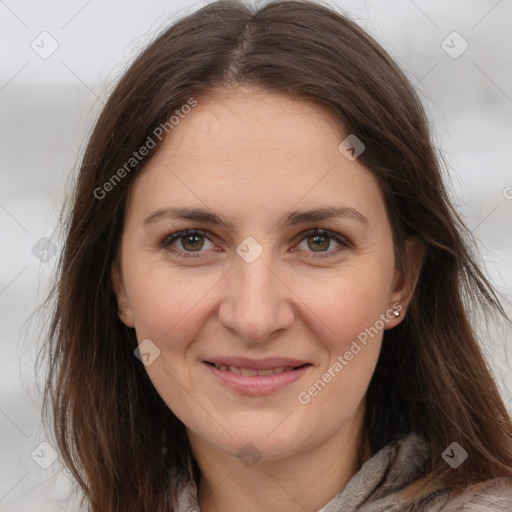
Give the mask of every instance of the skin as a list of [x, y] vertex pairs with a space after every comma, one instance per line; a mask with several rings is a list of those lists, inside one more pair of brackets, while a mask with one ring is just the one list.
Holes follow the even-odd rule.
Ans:
[[[351, 162], [337, 149], [344, 136], [331, 113], [317, 104], [255, 89], [240, 88], [220, 91], [198, 99], [198, 104], [171, 132], [136, 181], [129, 197], [118, 263], [113, 268], [113, 280], [123, 323], [136, 329], [138, 340], [150, 339], [161, 353], [146, 369], [158, 393], [185, 426], [202, 474], [199, 490], [200, 511], [318, 510], [339, 492], [360, 467], [355, 453], [362, 434], [366, 391], [378, 360], [383, 328], [308, 404], [298, 402], [298, 395], [312, 386], [349, 348], [358, 335], [371, 326], [396, 303], [401, 303], [401, 316], [388, 321], [383, 329], [392, 328], [402, 321], [420, 269], [423, 252], [417, 241], [407, 242], [408, 273], [395, 269], [392, 233], [381, 190], [375, 177], [356, 160]], [[217, 381], [202, 361], [216, 355], [262, 358], [274, 356], [298, 358], [313, 364], [298, 381], [265, 396], [249, 396], [232, 391]], [[162, 218], [144, 227], [143, 220], [156, 211], [173, 206], [203, 207], [233, 221], [233, 230], [205, 222]], [[278, 219], [295, 209], [310, 209], [341, 205], [356, 209], [368, 222], [348, 216], [280, 228]], [[250, 264], [237, 254], [236, 247], [249, 235], [262, 247], [262, 253]], [[310, 228], [324, 228], [349, 240], [349, 247], [324, 237], [315, 245], [315, 237], [302, 234]], [[207, 236], [177, 238], [170, 246], [162, 243], [173, 233], [193, 228], [206, 230]], [[260, 460], [249, 468], [236, 453], [249, 442]]]

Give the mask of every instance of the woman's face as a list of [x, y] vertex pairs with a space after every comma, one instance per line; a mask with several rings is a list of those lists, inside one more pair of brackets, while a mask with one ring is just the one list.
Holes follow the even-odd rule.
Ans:
[[[113, 270], [122, 320], [136, 331], [147, 373], [162, 399], [184, 424], [189, 434], [214, 450], [234, 455], [253, 450], [267, 461], [284, 457], [317, 446], [343, 431], [360, 431], [364, 415], [364, 397], [378, 359], [383, 330], [394, 327], [404, 315], [408, 285], [395, 269], [392, 234], [382, 194], [374, 176], [356, 160], [349, 160], [338, 148], [344, 138], [329, 113], [318, 106], [278, 94], [242, 89], [197, 99], [199, 104], [175, 126], [136, 182], [129, 198], [120, 255], [121, 274]], [[393, 317], [393, 304], [402, 303], [402, 317]], [[324, 215], [327, 210], [337, 210], [337, 215]]]

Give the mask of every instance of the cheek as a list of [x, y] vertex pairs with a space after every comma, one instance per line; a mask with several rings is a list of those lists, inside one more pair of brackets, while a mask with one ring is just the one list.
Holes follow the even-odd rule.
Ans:
[[[333, 293], [320, 310], [322, 322], [317, 321], [316, 336], [322, 331], [323, 335], [320, 339], [324, 353], [318, 372], [304, 386], [297, 397], [297, 401], [304, 410], [321, 414], [323, 423], [334, 431], [354, 414], [363, 399], [377, 364], [382, 340], [382, 321], [378, 322], [382, 312], [382, 294], [376, 292], [376, 288], [370, 289], [355, 285], [343, 287], [343, 293]], [[316, 417], [316, 413], [311, 414], [311, 418]]]
[[383, 312], [381, 297], [364, 294], [359, 287], [351, 293], [347, 290], [347, 294], [329, 307], [324, 309], [324, 315], [322, 319], [326, 318], [330, 328], [330, 335], [323, 338], [322, 343], [328, 354], [328, 362], [325, 366], [325, 371], [329, 370], [332, 378], [333, 373], [340, 376], [332, 380], [343, 381], [343, 387], [346, 392], [352, 387], [359, 388], [358, 382], [363, 382], [371, 376], [378, 357], [382, 335], [382, 321], [378, 319]]
[[132, 305], [139, 344], [147, 338], [159, 348], [158, 356], [145, 369], [155, 388], [171, 410], [180, 418], [190, 418], [190, 395], [197, 392], [197, 385], [192, 376], [195, 368], [189, 364], [194, 355], [190, 348], [199, 336], [207, 318], [205, 307], [208, 301], [208, 292], [213, 293], [212, 289], [218, 280], [212, 276], [195, 277], [185, 275], [181, 271], [181, 276], [165, 267], [151, 267], [136, 277], [133, 281]]
[[192, 276], [182, 271], [178, 273], [160, 265], [146, 268], [140, 264], [141, 272], [134, 272], [131, 287], [128, 285], [132, 310], [139, 340], [148, 338], [154, 341], [160, 348], [173, 352], [184, 349], [189, 340], [193, 339], [203, 322], [201, 318], [202, 304], [207, 301], [207, 295], [212, 292], [218, 277], [212, 273], [201, 276], [196, 275]]
[[[319, 281], [304, 280], [296, 289], [298, 295], [304, 296], [304, 303], [315, 313], [314, 317], [316, 325], [315, 331], [324, 333], [324, 344], [329, 347], [329, 352], [345, 352], [347, 345], [361, 333], [374, 326], [381, 316], [389, 307], [389, 294], [391, 286], [391, 270], [378, 262], [369, 262], [368, 264], [346, 268]], [[306, 287], [309, 282], [309, 288]]]
[[[308, 298], [304, 301], [316, 314], [310, 316], [311, 322], [310, 329], [321, 344], [325, 354], [315, 381], [308, 384], [309, 388], [303, 390], [306, 394], [300, 404], [313, 399], [318, 407], [325, 407], [333, 417], [337, 417], [356, 407], [362, 398], [371, 379], [379, 356], [385, 320], [389, 321], [392, 316], [385, 316], [388, 310], [389, 290], [391, 281], [390, 270], [377, 262], [344, 271], [316, 286], [314, 294], [310, 291]], [[333, 400], [343, 407], [345, 411], [332, 409]]]

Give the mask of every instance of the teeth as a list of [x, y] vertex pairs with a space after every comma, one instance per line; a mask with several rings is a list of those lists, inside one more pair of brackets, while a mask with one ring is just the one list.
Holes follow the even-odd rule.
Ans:
[[285, 367], [280, 367], [272, 369], [259, 370], [253, 369], [241, 368], [233, 366], [228, 366], [220, 364], [215, 364], [215, 367], [220, 370], [226, 371], [228, 370], [235, 374], [247, 376], [253, 376], [257, 375], [266, 376], [281, 373], [285, 371], [291, 371], [295, 368], [291, 366]]
[[243, 375], [249, 376], [250, 375], [258, 375], [258, 370], [254, 369], [250, 369], [240, 368], [240, 374]]

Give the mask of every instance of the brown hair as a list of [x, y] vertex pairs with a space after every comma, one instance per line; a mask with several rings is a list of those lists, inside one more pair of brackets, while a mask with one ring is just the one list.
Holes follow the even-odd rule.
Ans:
[[[92, 511], [169, 511], [179, 484], [198, 477], [198, 467], [192, 457], [184, 427], [161, 399], [133, 351], [138, 346], [134, 331], [120, 323], [110, 275], [121, 237], [127, 197], [134, 180], [151, 156], [147, 156], [109, 189], [107, 197], [98, 199], [96, 193], [175, 110], [215, 88], [244, 85], [285, 93], [326, 106], [336, 116], [345, 134], [355, 134], [367, 147], [358, 159], [378, 178], [391, 220], [398, 264], [405, 269], [404, 244], [408, 237], [416, 237], [426, 245], [426, 255], [413, 298], [404, 321], [384, 335], [380, 358], [368, 389], [365, 428], [373, 453], [413, 430], [422, 434], [428, 442], [429, 462], [424, 475], [437, 488], [463, 489], [470, 484], [501, 476], [512, 477], [512, 423], [480, 349], [468, 308], [477, 305], [506, 317], [499, 300], [468, 250], [473, 240], [448, 199], [424, 110], [411, 84], [382, 47], [346, 16], [318, 3], [301, 1], [276, 1], [255, 9], [239, 1], [214, 2], [175, 22], [141, 53], [116, 86], [97, 121], [83, 158], [72, 203], [64, 223], [67, 238], [59, 263], [59, 276], [53, 292], [53, 316], [44, 349], [50, 368], [45, 390], [44, 412], [51, 408], [56, 441], [65, 462], [77, 480]], [[440, 456], [454, 440], [467, 450], [470, 458], [454, 471]]]

